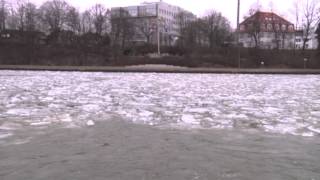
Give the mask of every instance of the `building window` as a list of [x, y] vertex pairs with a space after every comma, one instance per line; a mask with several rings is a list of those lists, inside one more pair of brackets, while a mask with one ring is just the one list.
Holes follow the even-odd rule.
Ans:
[[282, 31], [286, 31], [287, 30], [287, 26], [286, 25], [282, 25], [281, 27]]
[[273, 38], [273, 34], [271, 33], [267, 33], [266, 36], [268, 38]]
[[240, 30], [243, 31], [245, 30], [245, 26], [244, 25], [240, 25]]
[[275, 30], [278, 31], [280, 30], [280, 25], [279, 24], [275, 24]]
[[293, 25], [291, 25], [288, 27], [289, 31], [293, 31], [294, 30]]
[[271, 31], [272, 29], [272, 24], [267, 24], [267, 30]]

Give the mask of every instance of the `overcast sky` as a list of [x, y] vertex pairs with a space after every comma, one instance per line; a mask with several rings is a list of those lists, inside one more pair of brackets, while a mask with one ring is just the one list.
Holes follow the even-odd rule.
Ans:
[[[221, 12], [225, 16], [229, 19], [233, 27], [237, 26], [236, 25], [237, 0], [165, 0], [163, 1], [172, 4], [177, 5], [185, 9], [190, 11], [199, 16], [204, 15], [208, 10], [213, 9]], [[241, 0], [241, 21], [246, 13], [247, 13], [249, 9], [254, 3], [259, 2], [262, 6], [264, 10], [270, 10], [270, 7], [273, 7], [274, 11], [287, 18], [293, 22], [292, 18], [292, 9], [294, 0]], [[149, 2], [153, 2], [157, 0], [65, 0], [75, 7], [76, 7], [82, 11], [90, 7], [96, 3], [104, 4], [107, 8], [121, 6], [137, 5], [145, 1]], [[38, 5], [42, 3], [47, 0], [31, 0], [29, 1], [34, 2]]]

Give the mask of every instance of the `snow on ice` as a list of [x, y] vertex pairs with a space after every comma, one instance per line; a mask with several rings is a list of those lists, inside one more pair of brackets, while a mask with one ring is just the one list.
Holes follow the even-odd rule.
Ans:
[[16, 130], [25, 126], [38, 127], [47, 127], [59, 125], [67, 127], [83, 127], [92, 126], [99, 121], [105, 121], [113, 117], [119, 117], [132, 122], [166, 127], [213, 128], [227, 128], [256, 129], [268, 132], [306, 136], [320, 135], [320, 100], [320, 76], [260, 75], [194, 74], [156, 74], [134, 73], [99, 73], [65, 72], [0, 71], [0, 138], [10, 137]]

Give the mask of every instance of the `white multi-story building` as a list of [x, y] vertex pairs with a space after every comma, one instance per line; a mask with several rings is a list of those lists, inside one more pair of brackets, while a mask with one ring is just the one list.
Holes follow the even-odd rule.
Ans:
[[[318, 47], [318, 43], [317, 36], [314, 29], [313, 31], [312, 29], [312, 33], [308, 36], [308, 41], [306, 43], [305, 48], [308, 49], [317, 49]], [[303, 30], [297, 30], [296, 32], [295, 45], [296, 49], [301, 49], [303, 48], [303, 44], [304, 34]]]
[[[158, 40], [158, 35], [162, 45], [170, 45], [174, 44], [179, 37], [180, 33], [180, 27], [182, 19], [183, 19], [184, 23], [188, 21], [192, 21], [196, 19], [196, 16], [190, 12], [183, 9], [177, 6], [171, 5], [161, 0], [157, 2], [145, 2], [137, 6], [121, 7], [111, 8], [111, 17], [116, 18], [120, 16], [121, 12], [126, 12], [126, 18], [128, 18], [134, 22], [135, 29], [135, 33], [132, 39], [133, 42], [148, 42], [154, 44], [156, 44]], [[159, 29], [159, 35], [157, 34]], [[179, 18], [182, 16], [184, 18]]]

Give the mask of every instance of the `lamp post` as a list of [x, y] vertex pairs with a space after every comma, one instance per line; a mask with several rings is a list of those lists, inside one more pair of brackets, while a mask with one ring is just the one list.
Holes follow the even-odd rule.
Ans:
[[159, 16], [157, 16], [157, 41], [158, 55], [160, 56], [161, 55], [160, 46], [160, 25], [159, 20], [160, 22]]
[[304, 69], [308, 68], [307, 67], [307, 63], [308, 59], [306, 58], [304, 58], [303, 62], [304, 60]]
[[240, 49], [240, 0], [238, 0], [237, 11], [237, 48], [238, 58], [237, 56], [238, 60], [238, 67], [239, 69], [241, 68], [241, 64]]

